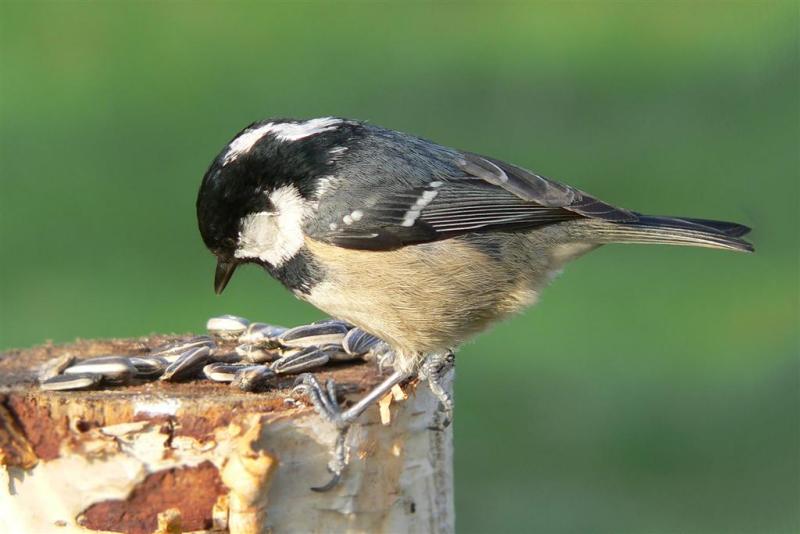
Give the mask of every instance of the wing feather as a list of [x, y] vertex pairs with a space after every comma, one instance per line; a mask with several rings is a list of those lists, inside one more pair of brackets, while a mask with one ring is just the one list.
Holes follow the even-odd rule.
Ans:
[[392, 186], [371, 192], [349, 215], [336, 212], [332, 207], [338, 205], [336, 200], [331, 200], [330, 207], [325, 205], [326, 198], [320, 199], [319, 213], [329, 213], [329, 219], [319, 224], [313, 237], [342, 247], [372, 250], [389, 250], [408, 245], [449, 238], [463, 233], [531, 228], [579, 218], [599, 218], [611, 221], [634, 221], [637, 217], [634, 213], [605, 203], [579, 190], [501, 161], [464, 152], [450, 164], [457, 172], [445, 177], [437, 175], [422, 176], [416, 181], [385, 181]]

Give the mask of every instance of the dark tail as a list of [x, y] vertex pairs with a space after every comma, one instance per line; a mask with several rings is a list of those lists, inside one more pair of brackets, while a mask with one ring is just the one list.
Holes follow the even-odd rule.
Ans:
[[753, 245], [740, 238], [750, 231], [750, 227], [730, 222], [689, 218], [650, 216], [638, 214], [638, 220], [634, 221], [613, 223], [594, 219], [586, 221], [585, 229], [580, 232], [594, 242], [605, 243], [647, 243], [692, 246], [750, 252], [754, 251]]

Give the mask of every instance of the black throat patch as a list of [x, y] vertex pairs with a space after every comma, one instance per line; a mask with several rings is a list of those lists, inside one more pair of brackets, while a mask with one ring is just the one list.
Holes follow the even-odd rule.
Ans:
[[325, 269], [316, 259], [310, 251], [303, 247], [298, 253], [279, 267], [274, 267], [268, 264], [263, 264], [263, 267], [286, 287], [296, 293], [303, 295], [308, 295], [313, 288], [324, 279]]

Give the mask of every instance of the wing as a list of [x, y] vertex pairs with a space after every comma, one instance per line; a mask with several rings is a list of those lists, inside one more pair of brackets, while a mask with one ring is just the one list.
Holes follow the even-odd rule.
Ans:
[[591, 218], [597, 218], [617, 222], [637, 220], [637, 216], [629, 210], [612, 206], [568, 185], [557, 182], [517, 166], [490, 158], [464, 152], [464, 157], [457, 162], [458, 167], [468, 174], [500, 187], [522, 199], [546, 207], [558, 207]]
[[[416, 181], [380, 182], [387, 187], [376, 188], [361, 199], [347, 203], [324, 197], [320, 199], [318, 224], [310, 234], [316, 239], [343, 247], [372, 250], [392, 250], [403, 246], [445, 239], [466, 233], [523, 229], [532, 228], [579, 218], [598, 218], [613, 221], [637, 220], [635, 214], [600, 201], [576, 189], [507, 163], [469, 153], [460, 153], [451, 163], [452, 175], [445, 176], [435, 175]], [[345, 214], [341, 213], [342, 204], [354, 208]], [[340, 207], [336, 213], [333, 206]]]

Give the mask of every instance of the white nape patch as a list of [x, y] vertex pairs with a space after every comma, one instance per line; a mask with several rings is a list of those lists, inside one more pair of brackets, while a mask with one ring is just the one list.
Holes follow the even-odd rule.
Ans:
[[413, 225], [420, 216], [423, 209], [438, 195], [438, 191], [432, 190], [425, 190], [422, 194], [415, 202], [415, 203], [405, 214], [401, 225], [405, 227], [409, 227]]
[[347, 225], [351, 225], [353, 221], [351, 215], [345, 215], [343, 218], [343, 222]]
[[251, 149], [262, 137], [268, 133], [273, 125], [272, 122], [253, 129], [247, 130], [240, 135], [229, 144], [228, 149], [223, 158], [222, 166], [226, 165]]
[[336, 225], [338, 224], [332, 223], [329, 224], [329, 228], [332, 232], [333, 231], [337, 230], [338, 226]]
[[250, 151], [255, 144], [267, 134], [273, 134], [279, 141], [294, 141], [337, 128], [343, 121], [332, 117], [324, 117], [297, 123], [293, 122], [275, 123], [271, 122], [245, 131], [230, 143], [227, 151], [223, 157], [223, 166], [233, 161], [240, 156]]
[[341, 119], [330, 117], [318, 118], [298, 123], [280, 123], [274, 124], [271, 133], [274, 133], [276, 138], [282, 141], [295, 141], [307, 137], [335, 129], [342, 123]]
[[247, 216], [242, 221], [235, 257], [240, 258], [262, 260], [275, 267], [279, 267], [297, 254], [304, 244], [302, 225], [305, 218], [313, 209], [313, 204], [303, 199], [298, 190], [291, 184], [272, 191], [268, 196], [276, 210], [254, 213]]

